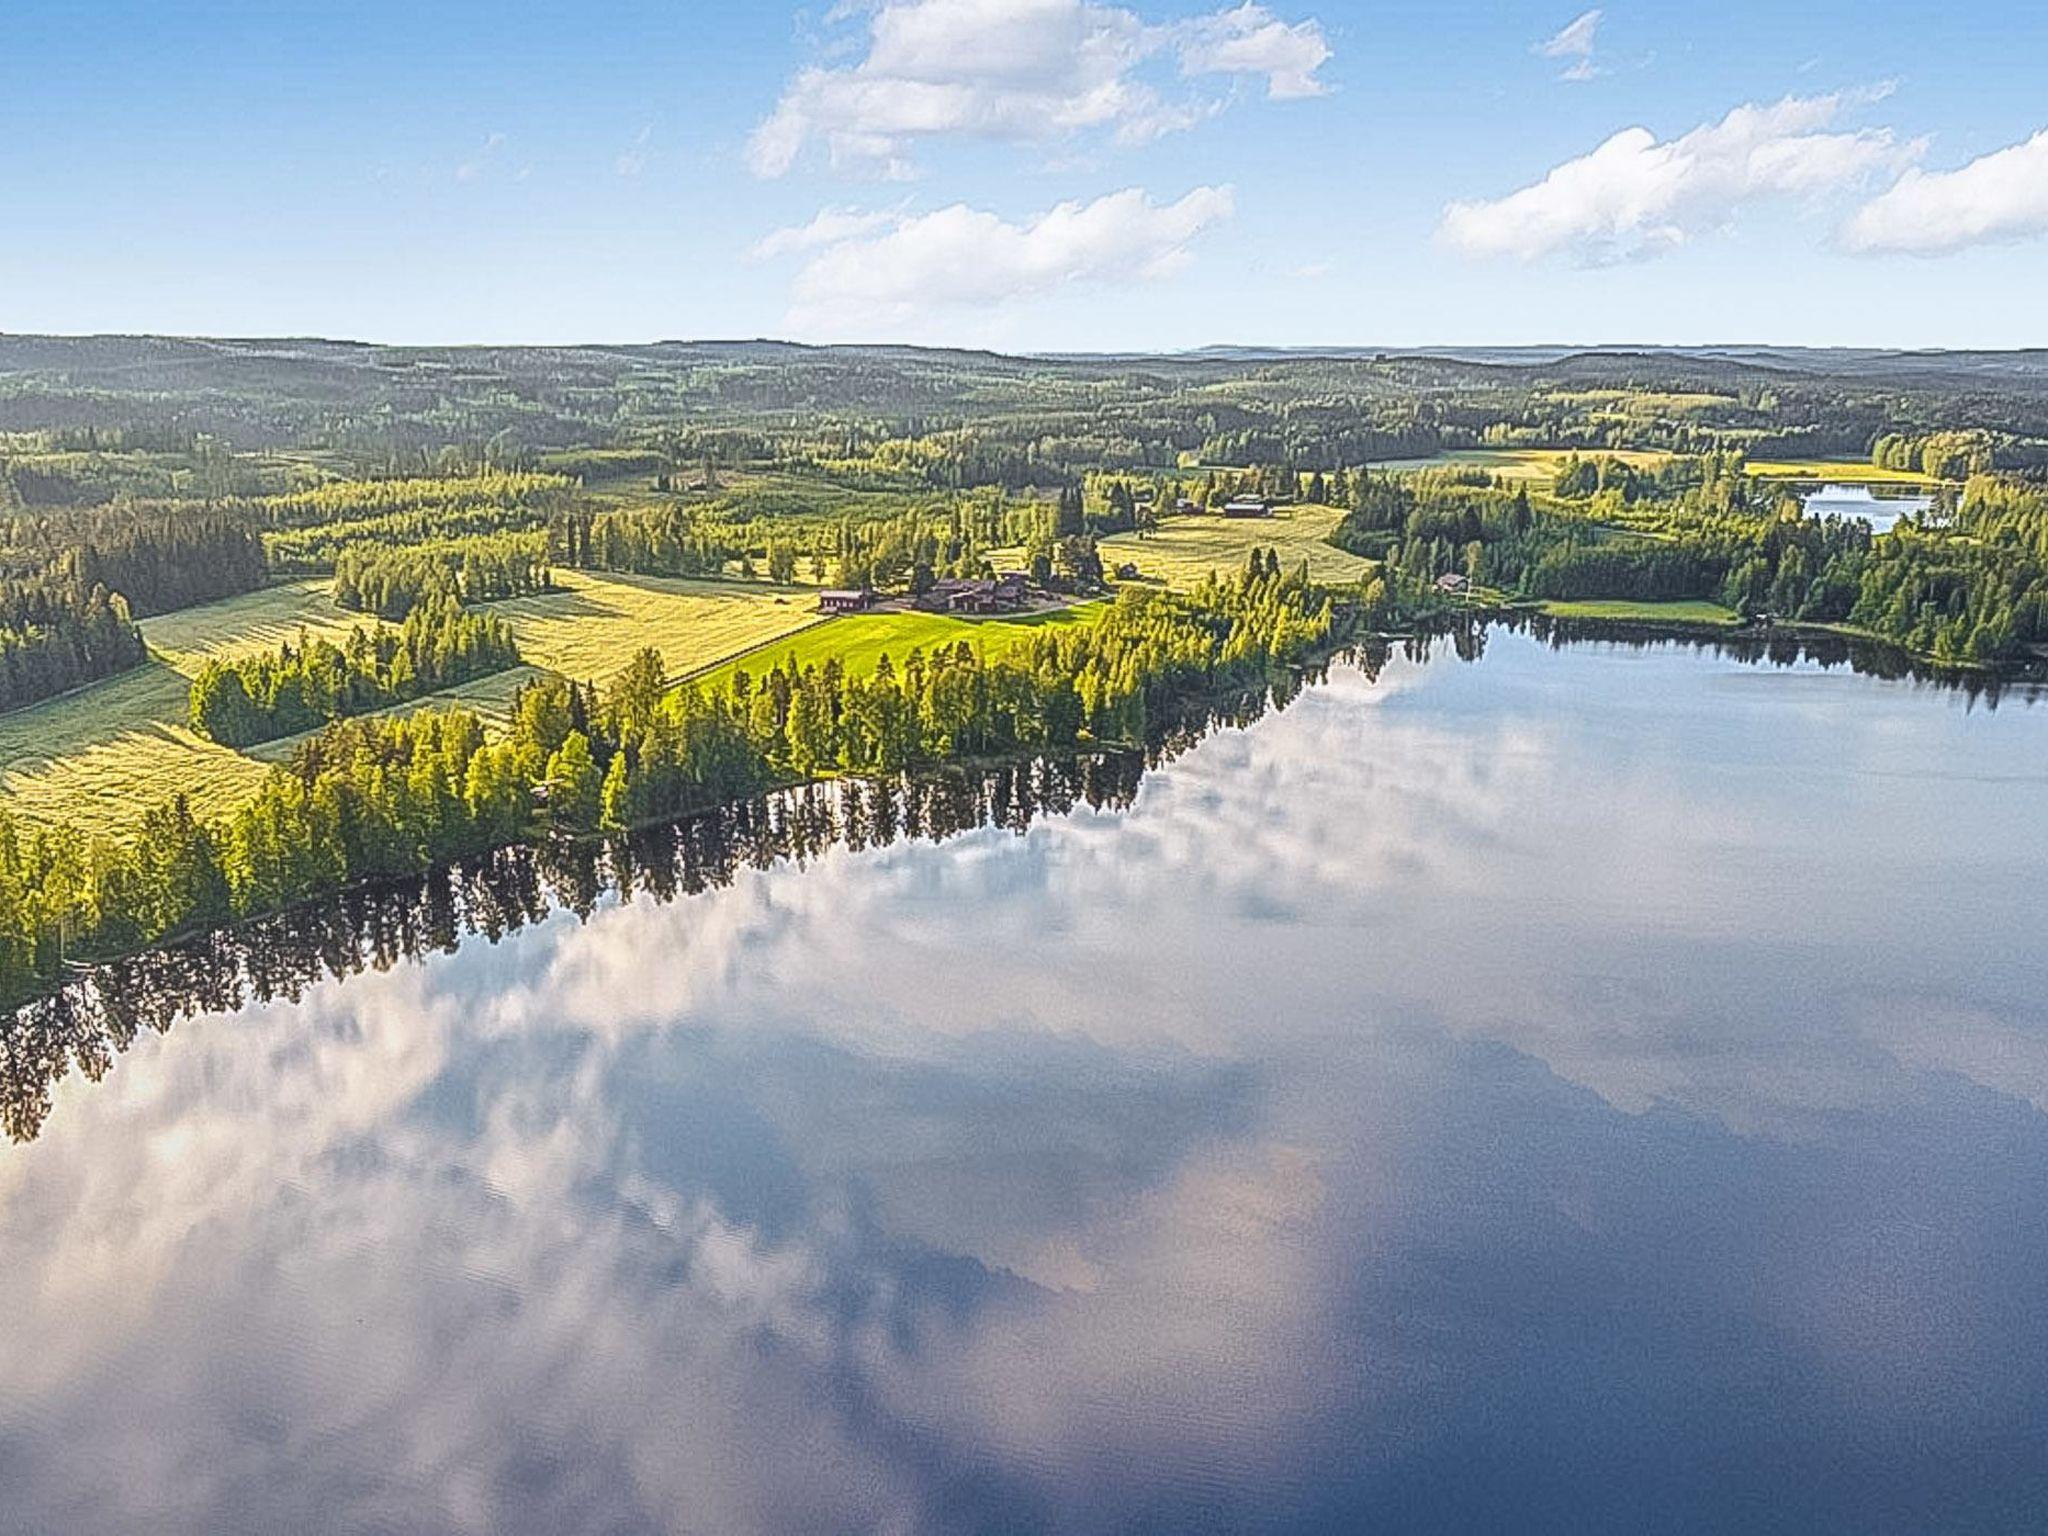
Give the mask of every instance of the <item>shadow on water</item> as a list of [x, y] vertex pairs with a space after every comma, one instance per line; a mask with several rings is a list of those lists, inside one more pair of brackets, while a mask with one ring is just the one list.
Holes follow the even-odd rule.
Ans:
[[[938, 841], [993, 825], [1022, 833], [1039, 817], [1129, 807], [1146, 771], [1187, 751], [1213, 731], [1248, 727], [1327, 674], [1281, 677], [1266, 689], [1201, 702], [1158, 724], [1147, 747], [805, 786], [613, 838], [508, 848], [473, 863], [439, 868], [419, 878], [364, 886], [280, 914], [96, 967], [53, 995], [21, 1007], [0, 1029], [0, 1126], [16, 1143], [35, 1140], [51, 1111], [55, 1086], [71, 1068], [98, 1082], [142, 1031], [164, 1033], [184, 1018], [280, 1000], [294, 1003], [321, 980], [390, 969], [403, 960], [453, 951], [472, 934], [495, 942], [564, 909], [586, 920], [605, 900], [647, 896], [664, 903], [729, 885], [740, 870], [807, 862], [838, 846], [855, 851], [919, 838]], [[1528, 634], [1555, 649], [1597, 642], [1643, 649], [1680, 647], [1753, 666], [1838, 668], [1886, 680], [1910, 680], [1994, 708], [2008, 695], [2034, 702], [2042, 690], [1982, 673], [1931, 670], [1894, 649], [1843, 638], [1787, 633], [1678, 636], [1646, 627], [1522, 614], [1448, 623], [1426, 634], [1364, 642], [1340, 659], [1373, 679], [1393, 655], [1418, 664], [1442, 657], [1479, 662], [1494, 626]]]

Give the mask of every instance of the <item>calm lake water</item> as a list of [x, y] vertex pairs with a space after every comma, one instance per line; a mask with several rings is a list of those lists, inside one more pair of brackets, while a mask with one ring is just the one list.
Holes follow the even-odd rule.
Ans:
[[1874, 490], [1869, 487], [1828, 484], [1806, 495], [1803, 503], [1807, 515], [1818, 518], [1833, 516], [1860, 519], [1869, 523], [1875, 533], [1889, 532], [1903, 516], [1923, 514], [1933, 506], [1933, 497], [1923, 493], [1893, 489]]
[[1130, 805], [776, 862], [664, 904], [642, 894], [268, 1003], [142, 1032], [99, 1083], [65, 1077], [34, 1140], [0, 1150], [0, 1529], [51, 1533], [955, 1531], [2025, 1531], [2048, 1509], [2048, 709], [2009, 691], [1995, 711], [1932, 687], [1666, 647], [1562, 649], [1496, 632], [1482, 657], [1346, 668], [1248, 729], [1222, 731], [1138, 782]]

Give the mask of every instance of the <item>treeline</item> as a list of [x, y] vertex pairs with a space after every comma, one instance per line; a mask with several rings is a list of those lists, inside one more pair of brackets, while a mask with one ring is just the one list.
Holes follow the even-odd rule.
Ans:
[[226, 510], [207, 508], [180, 513], [156, 511], [131, 518], [109, 517], [60, 563], [86, 588], [101, 586], [124, 597], [132, 614], [139, 618], [163, 614], [261, 588], [267, 576], [261, 541], [249, 527]]
[[491, 470], [445, 477], [410, 477], [341, 480], [283, 495], [264, 498], [254, 504], [266, 523], [275, 528], [298, 529], [402, 516], [459, 519], [474, 511], [527, 513], [538, 523], [567, 505], [578, 487], [566, 476], [518, 471]]
[[335, 559], [333, 594], [339, 605], [397, 622], [416, 607], [438, 597], [469, 604], [548, 591], [551, 577], [548, 535], [537, 532], [488, 535], [394, 547], [358, 543], [344, 548]]
[[1857, 576], [1857, 599], [1850, 621], [1944, 663], [2000, 661], [2048, 644], [2048, 489], [1999, 476], [1972, 477], [1952, 518], [1901, 523], [1892, 534], [1876, 542]]
[[145, 618], [252, 590], [264, 583], [265, 569], [262, 547], [246, 517], [219, 506], [202, 503], [123, 502], [109, 506], [17, 515], [0, 520], [0, 559], [24, 574], [45, 573], [77, 583], [83, 592], [101, 585], [125, 598], [133, 615]]
[[732, 525], [682, 507], [658, 506], [567, 515], [559, 525], [567, 564], [583, 568], [636, 574], [678, 577], [718, 576], [729, 562], [744, 556], [745, 540]]
[[667, 693], [663, 659], [646, 651], [604, 690], [549, 677], [523, 689], [496, 740], [474, 713], [456, 709], [343, 721], [322, 731], [271, 772], [254, 800], [222, 821], [202, 819], [182, 796], [150, 811], [129, 842], [87, 841], [70, 828], [24, 829], [0, 811], [0, 997], [20, 999], [57, 979], [68, 956], [114, 954], [307, 899], [365, 879], [399, 875], [541, 835], [669, 819], [756, 792], [781, 777], [833, 766], [877, 768], [1136, 735], [1172, 702], [1319, 654], [1360, 622], [1393, 611], [1387, 585], [1345, 595], [1322, 591], [1261, 553], [1244, 574], [1187, 595], [1130, 591], [1095, 624], [1041, 634], [1027, 651], [992, 660], [956, 647], [857, 679], [835, 668], [775, 669], [759, 683]]
[[353, 546], [439, 545], [485, 535], [543, 530], [567, 515], [577, 490], [573, 481], [559, 475], [486, 470], [445, 479], [419, 478], [343, 481], [261, 501], [252, 508], [265, 525], [264, 546], [272, 570], [280, 574], [325, 574], [334, 570], [344, 551]]
[[1747, 617], [1853, 626], [1945, 665], [2011, 661], [2048, 642], [2048, 490], [1998, 475], [1971, 479], [1957, 510], [1901, 525], [1879, 538], [1860, 519], [1808, 518], [1795, 497], [1758, 494], [1722, 461], [1706, 460], [1702, 484], [1673, 498], [1630, 502], [1616, 485], [1586, 503], [1533, 503], [1526, 490], [1475, 486], [1429, 475], [1368, 481], [1332, 541], [1422, 582], [1453, 573], [1521, 599], [1714, 600]]
[[344, 644], [305, 638], [283, 645], [275, 655], [207, 662], [193, 681], [189, 694], [190, 719], [196, 731], [224, 745], [239, 748], [309, 731], [332, 721], [401, 703], [518, 665], [520, 654], [509, 626], [495, 617], [464, 612], [449, 596], [435, 596], [413, 608], [398, 628], [354, 629]]
[[124, 599], [101, 585], [86, 586], [73, 575], [45, 573], [23, 580], [0, 581], [0, 711], [23, 707], [140, 665], [147, 657], [146, 646]]
[[1997, 461], [1993, 436], [1982, 431], [1949, 431], [1915, 435], [1892, 433], [1880, 435], [1871, 447], [1870, 460], [1874, 467], [1925, 474], [1935, 479], [1960, 480], [1991, 471]]

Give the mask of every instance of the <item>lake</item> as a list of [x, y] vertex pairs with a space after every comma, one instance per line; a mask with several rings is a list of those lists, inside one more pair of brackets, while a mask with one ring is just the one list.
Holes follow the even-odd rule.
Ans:
[[1933, 507], [1933, 497], [1925, 493], [1892, 489], [1874, 490], [1870, 487], [1827, 484], [1804, 495], [1803, 505], [1807, 515], [1818, 518], [1832, 516], [1860, 519], [1870, 524], [1874, 533], [1890, 532], [1903, 516], [1918, 516]]
[[[554, 902], [485, 884], [429, 885], [399, 916], [356, 909], [296, 961], [240, 956], [198, 1016], [91, 1047], [53, 1025], [13, 1042], [15, 1144], [0, 1150], [0, 1527], [30, 1532], [1331, 1531], [2023, 1531], [2048, 1503], [2048, 943], [2048, 708], [1801, 663], [1757, 665], [1694, 646], [1549, 645], [1497, 630], [1474, 661], [1445, 648], [1331, 676], [1245, 729], [1221, 728], [1148, 772], [1124, 763], [948, 790], [961, 814], [865, 804], [853, 843], [796, 819], [747, 824], [624, 901], [571, 874]], [[25, 1064], [72, 1049], [97, 1065], [48, 1087]], [[276, 999], [231, 1006], [256, 970]]]

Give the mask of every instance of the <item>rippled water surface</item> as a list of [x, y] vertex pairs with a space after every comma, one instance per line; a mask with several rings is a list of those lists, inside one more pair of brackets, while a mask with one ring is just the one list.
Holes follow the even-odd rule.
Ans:
[[1547, 648], [1499, 633], [1481, 661], [1392, 662], [1375, 683], [1347, 668], [1248, 730], [1222, 732], [1143, 780], [1134, 805], [776, 864], [671, 903], [632, 900], [138, 1039], [99, 1083], [66, 1077], [35, 1140], [0, 1150], [0, 1530], [44, 1532], [711, 1532], [865, 1530], [1913, 1531], [2038, 1530], [2048, 1488], [2048, 709], [2009, 693], [1995, 712], [1930, 687], [1669, 649]]

